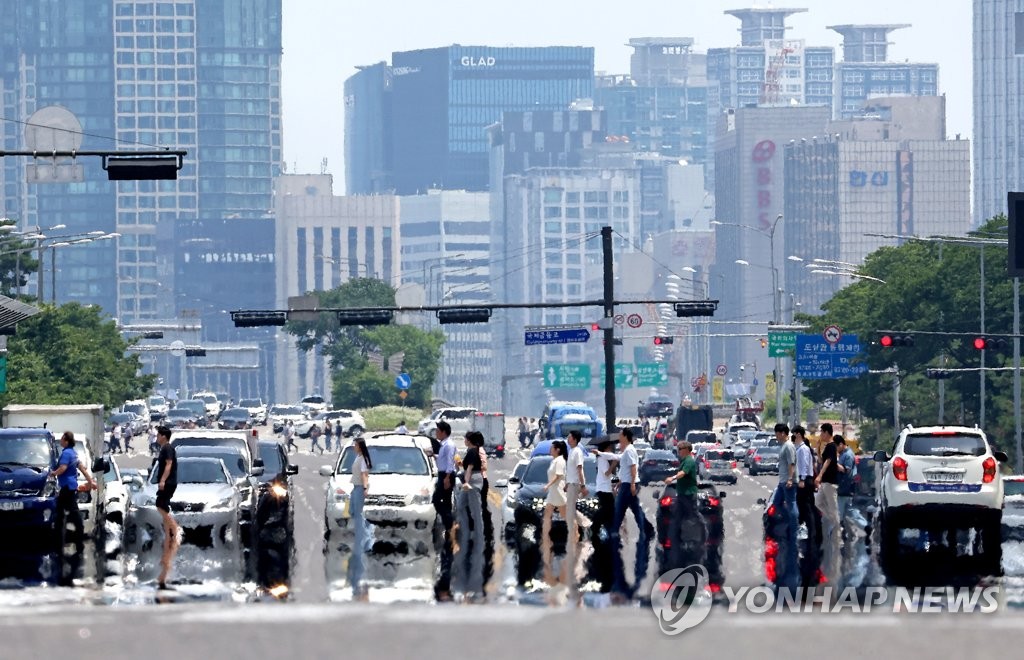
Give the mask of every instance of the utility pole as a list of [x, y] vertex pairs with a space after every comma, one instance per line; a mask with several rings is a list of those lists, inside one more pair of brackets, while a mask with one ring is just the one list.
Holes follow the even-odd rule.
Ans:
[[900, 432], [900, 379], [898, 370], [898, 366], [894, 363], [892, 370], [893, 379], [894, 415], [894, 427], [895, 439], [898, 440]]
[[[985, 355], [986, 350], [982, 350], [980, 358], [980, 370], [979, 374], [980, 380], [979, 413], [979, 425], [984, 431], [986, 418], [986, 404], [985, 400], [986, 392], [986, 383], [985, 368], [986, 364]], [[985, 248], [983, 243], [980, 248], [980, 327], [981, 335], [984, 336], [985, 332]]]
[[606, 424], [606, 433], [610, 436], [615, 428], [615, 406], [616, 402], [614, 377], [615, 373], [615, 356], [614, 333], [614, 280], [612, 238], [612, 227], [604, 226], [601, 230], [603, 261], [604, 327], [603, 335], [604, 341], [605, 389]]
[[[940, 426], [945, 424], [944, 406], [945, 400], [945, 389], [944, 385], [945, 379], [939, 379], [938, 384], [939, 405], [938, 414], [938, 422]], [[941, 367], [945, 368], [947, 361], [945, 351], [942, 352], [941, 359]]]
[[1014, 368], [1013, 374], [1015, 435], [1015, 444], [1016, 450], [1015, 465], [1017, 474], [1024, 473], [1024, 456], [1022, 452], [1021, 381], [1020, 324], [1020, 277], [1013, 277], [1013, 298]]

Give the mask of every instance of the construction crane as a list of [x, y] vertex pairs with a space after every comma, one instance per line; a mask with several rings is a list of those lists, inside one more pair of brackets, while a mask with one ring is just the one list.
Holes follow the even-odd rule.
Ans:
[[784, 44], [776, 53], [769, 58], [768, 66], [765, 71], [765, 79], [762, 88], [762, 92], [760, 102], [763, 105], [777, 105], [780, 100], [781, 84], [780, 75], [786, 63], [786, 57], [795, 51], [795, 49]]

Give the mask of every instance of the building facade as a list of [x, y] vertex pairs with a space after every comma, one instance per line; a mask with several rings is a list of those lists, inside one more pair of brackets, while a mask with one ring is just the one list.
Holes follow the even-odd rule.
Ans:
[[873, 24], [868, 25], [841, 25], [828, 27], [843, 35], [843, 61], [836, 64], [836, 89], [834, 115], [839, 118], [850, 118], [860, 113], [866, 99], [888, 96], [937, 96], [939, 65], [932, 63], [888, 62], [889, 33], [898, 29], [910, 27], [909, 24]]
[[[381, 279], [395, 286], [400, 283], [398, 227], [399, 204], [397, 198], [387, 195], [363, 196], [334, 196], [331, 175], [284, 175], [275, 180], [275, 277], [274, 302], [265, 308], [287, 309], [288, 297], [334, 288], [351, 279], [362, 277]], [[277, 368], [274, 373], [278, 402], [296, 401], [308, 394], [319, 393], [327, 397], [331, 390], [330, 369], [323, 355], [299, 352], [292, 337], [280, 329], [275, 335]]]
[[1024, 0], [973, 0], [973, 27], [974, 187], [974, 226], [979, 225], [996, 215], [1007, 212], [1007, 192], [1024, 190], [1024, 106], [1020, 102], [1024, 73], [1024, 5]]
[[488, 140], [485, 128], [502, 120], [502, 112], [520, 110], [559, 110], [567, 108], [574, 100], [592, 97], [594, 49], [581, 47], [505, 48], [455, 45], [436, 49], [392, 53], [392, 88], [394, 185], [401, 195], [421, 194], [432, 188], [474, 191], [486, 191], [488, 184]]
[[[400, 230], [402, 283], [419, 285], [423, 289], [425, 304], [430, 305], [471, 305], [491, 302], [491, 242], [488, 193], [435, 190], [422, 195], [400, 197]], [[500, 401], [494, 385], [497, 380], [494, 364], [495, 347], [491, 325], [503, 314], [503, 310], [495, 310], [491, 323], [439, 325], [432, 313], [420, 317], [425, 328], [439, 328], [445, 335], [441, 364], [432, 390], [433, 396], [456, 405], [472, 406], [482, 410], [499, 410]]]
[[821, 305], [854, 279], [828, 274], [862, 262], [873, 250], [892, 244], [892, 240], [865, 234], [936, 235], [960, 236], [970, 229], [970, 141], [945, 139], [944, 97], [916, 98], [872, 99], [871, 118], [833, 122], [822, 139], [794, 141], [785, 146], [785, 254], [804, 260], [788, 259], [784, 262], [786, 290], [794, 294], [806, 313], [817, 313]]
[[392, 69], [385, 61], [376, 64], [359, 67], [359, 72], [348, 78], [344, 84], [345, 128], [345, 170], [347, 195], [387, 194], [393, 191], [393, 162]]

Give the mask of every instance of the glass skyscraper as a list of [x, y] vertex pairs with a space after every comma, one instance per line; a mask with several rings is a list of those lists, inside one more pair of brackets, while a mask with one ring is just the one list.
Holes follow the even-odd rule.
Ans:
[[506, 48], [454, 45], [435, 49], [393, 53], [392, 70], [393, 154], [394, 184], [398, 194], [417, 194], [433, 188], [485, 191], [488, 187], [488, 159], [489, 145], [485, 128], [501, 121], [503, 111], [530, 110], [564, 110], [575, 100], [593, 96], [594, 50], [582, 47]]
[[373, 65], [359, 67], [360, 71], [346, 80], [344, 86], [345, 124], [345, 153], [346, 195], [375, 194], [384, 194], [393, 190], [392, 173], [392, 68], [383, 61]]

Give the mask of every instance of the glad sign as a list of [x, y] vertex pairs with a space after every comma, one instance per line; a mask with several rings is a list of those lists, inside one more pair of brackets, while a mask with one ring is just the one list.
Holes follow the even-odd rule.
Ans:
[[496, 61], [493, 56], [484, 57], [464, 56], [460, 59], [460, 64], [465, 67], [491, 67], [495, 65]]

